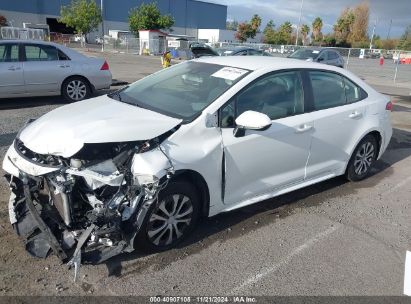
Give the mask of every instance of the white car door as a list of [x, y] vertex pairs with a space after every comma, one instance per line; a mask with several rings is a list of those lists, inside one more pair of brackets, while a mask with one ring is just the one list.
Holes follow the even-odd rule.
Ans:
[[[271, 74], [260, 78], [245, 88], [220, 110], [220, 122], [224, 151], [225, 164], [223, 172], [224, 193], [224, 204], [234, 204], [283, 187], [303, 181], [305, 176], [305, 167], [309, 153], [311, 140], [312, 124], [311, 114], [304, 112], [304, 96], [301, 78], [299, 71], [291, 71]], [[247, 110], [251, 110], [267, 114], [272, 120], [272, 125], [265, 131], [246, 130], [243, 137], [235, 137], [233, 133], [234, 127], [234, 119]]]
[[25, 93], [23, 73], [22, 64], [19, 59], [19, 45], [14, 43], [5, 43], [0, 45], [0, 98], [11, 97], [17, 95], [21, 95]]
[[25, 56], [25, 60], [23, 64], [24, 70], [24, 76], [27, 93], [36, 95], [37, 94], [41, 94], [60, 93], [61, 88], [61, 84], [66, 77], [70, 75], [71, 68], [70, 61], [59, 60], [59, 54], [57, 49], [53, 45], [31, 44], [24, 44], [23, 48]]
[[365, 123], [364, 119], [366, 107], [360, 100], [366, 98], [366, 93], [360, 88], [343, 76], [335, 73], [324, 71], [308, 71], [308, 77], [312, 85], [313, 98], [313, 102], [312, 106], [314, 111], [311, 113], [314, 121], [314, 129], [310, 157], [307, 166], [307, 179], [315, 178], [331, 174], [340, 173], [345, 167], [350, 157], [350, 149], [358, 138], [358, 132], [364, 129], [360, 125]]

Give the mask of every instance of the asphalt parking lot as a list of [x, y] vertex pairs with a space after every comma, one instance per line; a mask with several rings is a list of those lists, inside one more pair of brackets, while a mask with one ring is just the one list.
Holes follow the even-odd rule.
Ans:
[[[209, 219], [203, 219], [193, 235], [176, 249], [154, 255], [142, 255], [138, 253], [122, 254], [98, 266], [84, 265], [81, 269], [81, 280], [73, 284], [73, 273], [54, 256], [43, 260], [30, 258], [8, 223], [8, 187], [4, 180], [0, 181], [0, 278], [0, 295], [194, 295], [402, 295], [405, 252], [411, 248], [411, 101], [408, 88], [377, 80], [378, 76], [371, 74], [367, 80], [381, 92], [392, 95], [395, 102], [392, 118], [394, 130], [393, 138], [386, 153], [377, 163], [370, 177], [362, 182], [350, 183], [341, 178], [337, 178], [229, 213], [219, 215]], [[37, 117], [64, 104], [61, 97], [0, 100], [0, 155], [1, 159], [20, 128], [30, 117]], [[144, 77], [161, 68], [159, 58], [120, 54], [106, 54], [114, 78], [128, 82]]]

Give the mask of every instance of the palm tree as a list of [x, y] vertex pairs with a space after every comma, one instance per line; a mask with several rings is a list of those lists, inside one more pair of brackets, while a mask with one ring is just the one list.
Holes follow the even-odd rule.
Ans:
[[315, 42], [316, 41], [319, 39], [321, 32], [323, 24], [323, 22], [321, 18], [320, 17], [316, 17], [312, 24], [312, 30]]
[[303, 44], [304, 46], [308, 35], [310, 31], [310, 27], [306, 24], [303, 24], [301, 28], [301, 33], [303, 37]]

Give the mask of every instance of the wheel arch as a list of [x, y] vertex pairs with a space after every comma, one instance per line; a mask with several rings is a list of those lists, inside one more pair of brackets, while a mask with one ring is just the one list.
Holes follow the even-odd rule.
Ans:
[[210, 197], [209, 188], [206, 181], [202, 175], [196, 171], [189, 169], [180, 169], [182, 170], [177, 170], [171, 180], [184, 180], [192, 184], [193, 184], [200, 196], [201, 206], [201, 215], [207, 217], [209, 213], [210, 203]]
[[71, 78], [79, 77], [80, 78], [84, 79], [87, 83], [91, 91], [92, 92], [96, 91], [95, 90], [94, 86], [92, 84], [89, 79], [85, 76], [80, 74], [73, 74], [68, 76], [61, 82], [60, 89], [61, 94], [63, 94], [63, 86], [65, 82]]
[[377, 155], [377, 159], [378, 159], [380, 152], [382, 144], [382, 135], [380, 131], [376, 129], [371, 129], [364, 133], [359, 139], [353, 146], [351, 150], [349, 155], [350, 155], [348, 160], [345, 166], [345, 168], [344, 172], [346, 172], [348, 167], [349, 162], [351, 159], [355, 150], [359, 144], [366, 136], [371, 135], [376, 139], [377, 143], [377, 149], [378, 147]]

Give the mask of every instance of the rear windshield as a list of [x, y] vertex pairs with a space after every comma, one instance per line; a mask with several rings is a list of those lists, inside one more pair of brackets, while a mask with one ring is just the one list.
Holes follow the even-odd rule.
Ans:
[[306, 59], [311, 58], [316, 59], [318, 56], [320, 52], [319, 50], [301, 49], [298, 50], [289, 56], [290, 58], [301, 59]]

